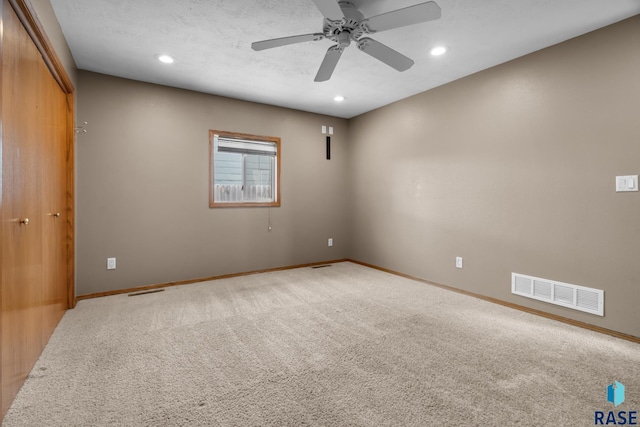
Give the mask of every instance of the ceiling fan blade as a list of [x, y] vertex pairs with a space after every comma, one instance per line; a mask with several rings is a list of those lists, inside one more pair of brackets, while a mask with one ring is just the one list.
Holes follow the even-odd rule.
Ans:
[[310, 41], [315, 41], [323, 39], [325, 36], [321, 33], [317, 33], [313, 34], [309, 34], [285, 37], [261, 41], [252, 43], [251, 47], [253, 50], [258, 51], [293, 44]]
[[367, 37], [360, 39], [357, 45], [359, 49], [395, 69], [399, 71], [404, 71], [412, 67], [415, 61], [405, 56], [383, 44]]
[[336, 21], [337, 20], [341, 20], [344, 18], [344, 14], [342, 10], [339, 5], [337, 0], [312, 0], [316, 6], [318, 8], [325, 18]]
[[372, 33], [388, 30], [438, 19], [441, 17], [441, 10], [437, 3], [430, 1], [424, 3], [371, 17], [366, 20], [364, 26], [367, 32]]
[[326, 81], [330, 79], [341, 56], [344, 49], [339, 48], [338, 45], [334, 45], [327, 50], [325, 57], [315, 78], [314, 81], [319, 82]]

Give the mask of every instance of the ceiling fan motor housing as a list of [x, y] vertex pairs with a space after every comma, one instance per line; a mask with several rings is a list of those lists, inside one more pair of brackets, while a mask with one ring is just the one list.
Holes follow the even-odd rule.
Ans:
[[350, 2], [342, 1], [338, 3], [344, 15], [344, 19], [340, 20], [332, 20], [325, 18], [324, 21], [323, 30], [326, 38], [336, 42], [340, 48], [344, 48], [350, 45], [351, 40], [356, 41], [363, 35], [364, 31], [361, 23], [364, 19], [364, 15]]

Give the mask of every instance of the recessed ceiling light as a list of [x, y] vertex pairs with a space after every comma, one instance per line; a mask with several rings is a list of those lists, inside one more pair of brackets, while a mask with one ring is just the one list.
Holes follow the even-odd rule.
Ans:
[[155, 56], [158, 60], [166, 64], [170, 64], [174, 62], [175, 60], [172, 56], [164, 54], [160, 54]]
[[341, 102], [345, 100], [345, 97], [341, 95], [337, 95], [334, 99], [334, 101], [339, 102]]
[[432, 56], [439, 56], [447, 52], [448, 49], [446, 47], [442, 46], [438, 46], [433, 48], [432, 48], [430, 52]]

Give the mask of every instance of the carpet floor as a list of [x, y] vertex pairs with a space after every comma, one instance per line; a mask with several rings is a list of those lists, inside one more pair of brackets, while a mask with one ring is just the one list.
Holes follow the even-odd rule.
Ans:
[[[162, 292], [132, 297], [121, 295], [81, 301], [62, 320], [3, 421], [3, 426], [444, 426], [594, 426], [594, 411], [640, 411], [640, 345], [539, 317], [347, 262], [320, 269], [305, 268], [227, 279], [169, 288]], [[616, 408], [607, 401], [607, 386], [616, 380], [626, 386], [626, 401]]]

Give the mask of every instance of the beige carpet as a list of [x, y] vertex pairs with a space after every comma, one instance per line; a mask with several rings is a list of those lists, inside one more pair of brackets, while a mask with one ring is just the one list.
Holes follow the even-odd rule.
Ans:
[[615, 410], [640, 410], [640, 346], [349, 263], [339, 263], [327, 268], [306, 268], [175, 287], [159, 293], [133, 297], [123, 295], [83, 301], [66, 314], [3, 422], [3, 426], [267, 426], [591, 426], [595, 410], [614, 410], [606, 396], [607, 386], [616, 380], [626, 385], [626, 401]]

